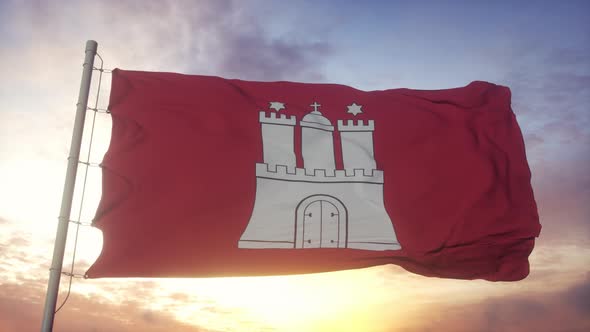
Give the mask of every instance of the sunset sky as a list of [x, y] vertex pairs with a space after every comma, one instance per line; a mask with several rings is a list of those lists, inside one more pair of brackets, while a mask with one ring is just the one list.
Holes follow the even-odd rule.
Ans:
[[[256, 0], [164, 1], [128, 0], [106, 1], [32, 1], [4, 0], [0, 2], [0, 252], [0, 332], [39, 331], [59, 211], [86, 40], [96, 40], [106, 68], [115, 68], [211, 75], [248, 80], [340, 83], [364, 90], [397, 88], [440, 89], [464, 86], [477, 79], [511, 87], [513, 107], [525, 138], [534, 191], [543, 228], [530, 259], [532, 273], [523, 281], [503, 283], [426, 278], [392, 265], [357, 270], [299, 276], [201, 279], [74, 279], [68, 302], [56, 316], [55, 332], [87, 331], [201, 331], [289, 331], [590, 331], [590, 76], [590, 1], [284, 1]], [[81, 227], [74, 271], [83, 274], [101, 250], [101, 232], [89, 227]], [[80, 189], [76, 195], [71, 218], [90, 223], [100, 196], [100, 169], [90, 168], [84, 207], [79, 211]], [[109, 142], [110, 118], [99, 113], [91, 162], [100, 162]], [[64, 268], [71, 266], [75, 228], [71, 224]], [[99, 106], [106, 107], [110, 81], [105, 74]], [[62, 278], [60, 304], [68, 287], [67, 278]], [[88, 139], [86, 135], [81, 155], [86, 156]]]

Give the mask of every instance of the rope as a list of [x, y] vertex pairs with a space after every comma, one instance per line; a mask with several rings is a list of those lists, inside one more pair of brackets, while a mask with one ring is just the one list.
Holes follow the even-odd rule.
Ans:
[[101, 167], [101, 164], [99, 163], [86, 162], [82, 161], [78, 161], [79, 164], [82, 164], [87, 166], [88, 167]]
[[76, 253], [80, 226], [88, 226], [91, 224], [86, 224], [79, 221], [83, 210], [89, 167], [94, 166], [99, 166], [99, 163], [90, 163], [90, 158], [92, 147], [97, 113], [108, 113], [108, 111], [104, 109], [99, 109], [98, 106], [102, 81], [102, 73], [111, 73], [111, 70], [105, 70], [103, 67], [104, 60], [97, 52], [96, 55], [100, 60], [100, 67], [94, 67], [93, 69], [99, 72], [98, 86], [95, 100], [93, 108], [87, 107], [87, 110], [93, 110], [93, 115], [88, 150], [85, 162], [79, 159], [78, 163], [85, 165], [85, 171], [83, 179], [83, 183], [77, 221], [70, 220], [70, 222], [74, 223], [76, 226], [74, 241], [74, 245], [70, 270], [70, 272], [62, 271], [62, 274], [69, 277], [67, 294], [60, 305], [55, 311], [56, 314], [66, 303], [71, 293], [72, 281], [74, 277], [79, 278], [86, 278], [86, 275], [76, 274], [74, 273]]
[[103, 109], [87, 107], [87, 110], [90, 110], [98, 113], [102, 113], [109, 114], [110, 112], [111, 111], [107, 109]]
[[77, 225], [84, 226], [92, 227], [92, 223], [90, 222], [83, 222], [76, 220], [71, 220], [68, 222], [70, 222]]
[[107, 69], [103, 68], [103, 64], [104, 62], [102, 58], [99, 53], [96, 53], [96, 57], [98, 57], [99, 58], [101, 62], [100, 67], [97, 67], [93, 66], [93, 70], [99, 71], [101, 74], [104, 73], [112, 73], [112, 71], [111, 69]]

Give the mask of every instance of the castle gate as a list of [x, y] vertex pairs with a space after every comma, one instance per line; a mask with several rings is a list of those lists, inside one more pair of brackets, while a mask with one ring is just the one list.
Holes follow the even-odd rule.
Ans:
[[345, 248], [347, 240], [347, 212], [345, 207], [341, 201], [331, 196], [323, 195], [313, 195], [301, 201], [298, 205], [296, 213], [297, 218], [295, 228], [296, 237], [295, 242], [296, 248]]

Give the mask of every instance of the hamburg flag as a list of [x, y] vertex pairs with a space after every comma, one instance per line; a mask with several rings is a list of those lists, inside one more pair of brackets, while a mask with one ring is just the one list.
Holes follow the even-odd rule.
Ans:
[[431, 91], [400, 89], [366, 92], [342, 85], [283, 82], [256, 82], [205, 76], [114, 70], [109, 107], [113, 122], [111, 142], [103, 161], [103, 193], [93, 224], [103, 232], [103, 251], [87, 272], [88, 277], [203, 277], [273, 275], [323, 272], [395, 264], [420, 275], [451, 278], [507, 281], [523, 279], [529, 273], [528, 257], [541, 230], [522, 136], [510, 105], [510, 89], [481, 81], [459, 88]]

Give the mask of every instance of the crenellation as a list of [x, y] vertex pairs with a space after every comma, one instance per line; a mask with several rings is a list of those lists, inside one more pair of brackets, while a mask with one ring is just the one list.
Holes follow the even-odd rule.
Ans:
[[276, 113], [272, 112], [268, 113], [264, 111], [260, 111], [259, 114], [259, 122], [262, 123], [271, 124], [286, 125], [295, 126], [297, 121], [295, 115], [287, 117], [287, 115], [285, 114], [278, 114], [278, 118]]
[[276, 165], [276, 173], [281, 174], [287, 174], [287, 166], [283, 165]]
[[384, 180], [384, 174], [383, 170], [379, 170], [375, 169], [374, 171], [373, 169], [373, 175], [372, 173], [373, 178], [378, 178], [382, 183]]
[[383, 175], [382, 171], [376, 170], [352, 169], [339, 170], [327, 169], [316, 169], [312, 170], [301, 168], [294, 168], [283, 165], [270, 165], [262, 163], [257, 163], [256, 168], [256, 173], [257, 177], [270, 178], [279, 180], [294, 181], [317, 182], [362, 182], [379, 184], [383, 184]]
[[335, 177], [335, 170], [333, 169], [315, 169], [315, 173], [314, 176], [319, 177]]
[[256, 166], [256, 171], [257, 175], [259, 173], [273, 172], [276, 173], [276, 165], [269, 164], [263, 163], [257, 163]]
[[276, 173], [279, 174], [295, 174], [295, 167], [293, 167], [285, 165], [276, 165]]
[[335, 169], [326, 169], [321, 171], [325, 172], [324, 173], [324, 176], [327, 177], [335, 177]]
[[358, 120], [355, 124], [355, 120], [348, 119], [345, 123], [344, 120], [338, 120], [337, 123], [338, 130], [341, 131], [345, 132], [350, 131], [374, 131], [374, 120], [370, 120], [365, 124], [364, 120]]
[[362, 176], [369, 177], [373, 176], [373, 171], [368, 169], [355, 169], [354, 172], [355, 172], [355, 176]]
[[338, 177], [342, 178], [346, 177], [346, 171], [344, 170], [335, 170], [335, 177]]

